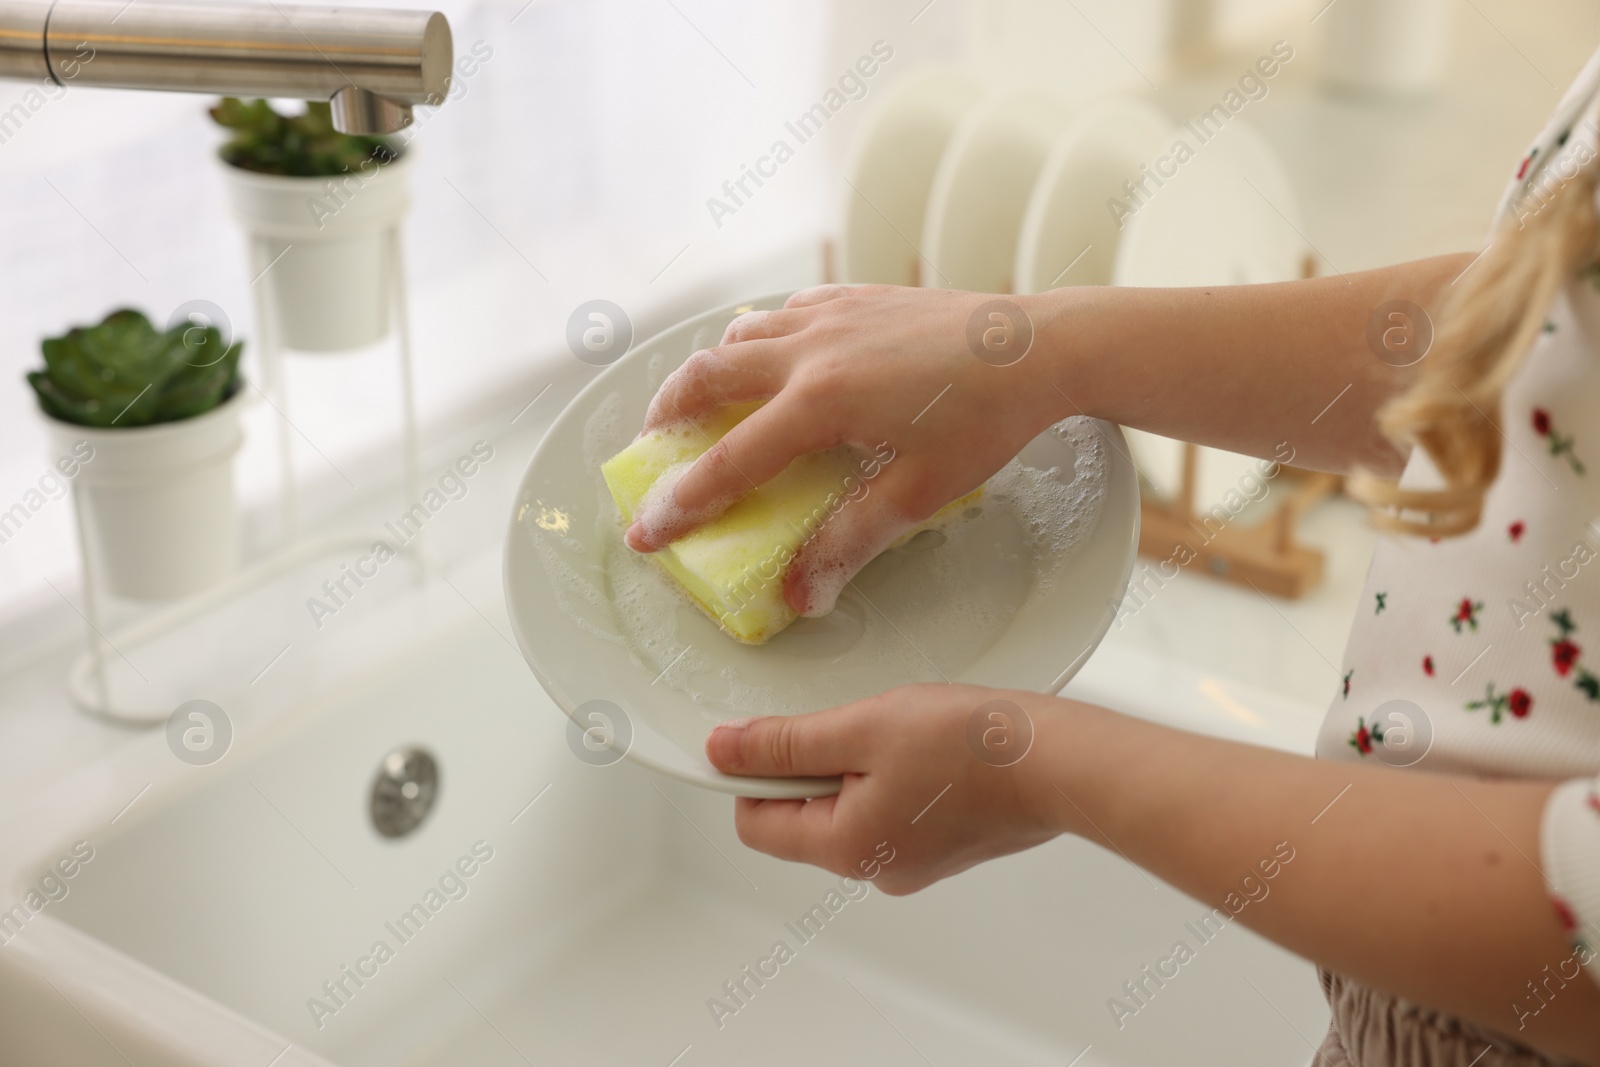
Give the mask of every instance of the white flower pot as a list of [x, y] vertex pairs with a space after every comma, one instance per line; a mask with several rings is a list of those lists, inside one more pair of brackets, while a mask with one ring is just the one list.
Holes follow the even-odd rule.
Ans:
[[215, 410], [190, 419], [131, 428], [91, 428], [46, 417], [54, 447], [63, 454], [82, 440], [94, 450], [73, 480], [85, 527], [81, 530], [110, 590], [118, 596], [143, 600], [171, 599], [199, 591], [232, 573], [237, 560], [237, 529], [231, 460], [243, 441], [238, 415], [244, 397], [242, 388]]
[[1322, 50], [1322, 79], [1335, 88], [1375, 94], [1403, 96], [1425, 92], [1437, 84], [1442, 74], [1446, 52], [1450, 0], [1338, 0], [1319, 18]]
[[340, 351], [375, 343], [389, 332], [391, 294], [386, 275], [385, 233], [402, 219], [409, 205], [407, 180], [413, 154], [409, 150], [394, 162], [334, 178], [305, 178], [260, 174], [221, 163], [233, 212], [248, 233], [265, 245], [266, 257], [252, 266], [252, 277], [271, 264], [257, 283], [265, 286], [278, 338], [285, 347], [312, 352]]

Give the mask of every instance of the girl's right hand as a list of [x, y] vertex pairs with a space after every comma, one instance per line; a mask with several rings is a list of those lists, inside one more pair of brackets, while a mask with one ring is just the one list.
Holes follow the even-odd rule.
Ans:
[[981, 485], [1048, 425], [1072, 410], [1053, 384], [1047, 355], [1039, 351], [1006, 366], [977, 357], [967, 338], [975, 316], [982, 328], [1033, 332], [1020, 296], [987, 310], [994, 296], [956, 291], [880, 286], [857, 288], [823, 286], [794, 294], [781, 310], [752, 312], [733, 320], [718, 347], [696, 353], [664, 382], [652, 403], [642, 432], [700, 419], [724, 404], [768, 400], [695, 462], [674, 485], [646, 500], [625, 537], [635, 551], [655, 551], [719, 515], [746, 493], [779, 473], [800, 455], [847, 444], [882, 465], [864, 492], [834, 514], [799, 551], [785, 575], [784, 599], [802, 615], [826, 615], [849, 579], [893, 542], [944, 505]]

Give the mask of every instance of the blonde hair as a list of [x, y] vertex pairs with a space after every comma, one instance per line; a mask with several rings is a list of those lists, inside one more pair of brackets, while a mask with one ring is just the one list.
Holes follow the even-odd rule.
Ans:
[[1379, 409], [1378, 423], [1385, 436], [1403, 451], [1423, 447], [1446, 484], [1438, 490], [1401, 489], [1396, 483], [1361, 471], [1350, 477], [1347, 492], [1370, 507], [1374, 525], [1390, 531], [1439, 537], [1463, 535], [1478, 526], [1486, 493], [1499, 471], [1502, 454], [1500, 419], [1502, 393], [1542, 329], [1549, 307], [1561, 287], [1600, 254], [1600, 217], [1595, 204], [1597, 172], [1589, 165], [1561, 183], [1530, 212], [1503, 220], [1480, 258], [1459, 278], [1439, 315], [1439, 329], [1412, 385]]

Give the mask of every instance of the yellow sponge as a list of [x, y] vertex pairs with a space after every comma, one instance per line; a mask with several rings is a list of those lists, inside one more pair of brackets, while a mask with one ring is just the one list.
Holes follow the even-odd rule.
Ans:
[[[749, 644], [763, 644], [797, 618], [783, 598], [783, 574], [797, 551], [831, 515], [867, 493], [870, 479], [890, 456], [867, 461], [867, 470], [848, 450], [838, 449], [798, 457], [778, 475], [743, 497], [718, 518], [651, 555], [703, 611], [736, 639]], [[625, 525], [631, 523], [642, 498], [665, 472], [696, 459], [760, 404], [743, 404], [722, 409], [700, 426], [664, 429], [639, 438], [600, 468]], [[948, 505], [930, 523], [975, 498], [981, 490]]]

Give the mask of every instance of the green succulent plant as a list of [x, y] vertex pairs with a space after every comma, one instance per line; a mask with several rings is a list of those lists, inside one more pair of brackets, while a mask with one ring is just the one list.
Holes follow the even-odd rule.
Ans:
[[165, 331], [157, 330], [143, 314], [133, 309], [114, 310], [98, 325], [73, 328], [63, 336], [45, 339], [41, 346], [46, 368], [26, 375], [45, 413], [63, 421], [93, 427], [134, 427], [191, 418], [206, 413], [232, 396], [240, 386], [238, 366], [244, 343], [226, 344], [217, 328], [182, 322]]
[[217, 124], [232, 131], [232, 137], [221, 147], [221, 158], [230, 165], [258, 173], [299, 177], [331, 177], [353, 172], [372, 159], [381, 165], [399, 158], [401, 150], [385, 137], [346, 135], [335, 130], [328, 102], [311, 101], [302, 114], [287, 116], [280, 114], [265, 100], [244, 101], [228, 96], [208, 111]]

